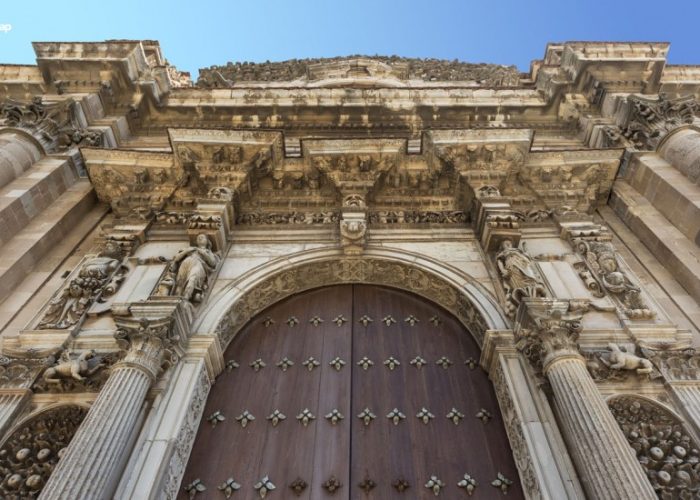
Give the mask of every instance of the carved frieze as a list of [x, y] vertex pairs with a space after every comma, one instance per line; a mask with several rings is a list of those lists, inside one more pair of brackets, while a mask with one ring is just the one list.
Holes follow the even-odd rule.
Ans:
[[469, 214], [460, 210], [434, 211], [404, 210], [376, 210], [369, 213], [369, 220], [370, 224], [422, 224], [426, 223], [433, 224], [464, 224], [469, 222]]
[[246, 225], [269, 225], [286, 224], [297, 225], [320, 224], [330, 224], [337, 223], [340, 216], [338, 211], [312, 212], [299, 212], [293, 211], [284, 213], [276, 212], [248, 212], [239, 214], [237, 218], [237, 224]]
[[5, 388], [29, 388], [43, 369], [54, 362], [54, 357], [50, 356], [45, 358], [23, 358], [11, 357], [0, 355], [0, 385]]
[[661, 373], [667, 381], [700, 381], [700, 355], [696, 350], [691, 348], [679, 350], [670, 349], [668, 350], [645, 348], [643, 346], [642, 351], [646, 358], [648, 358]]
[[648, 400], [632, 396], [618, 396], [611, 399], [608, 403], [611, 411], [637, 457], [659, 498], [666, 499], [696, 498], [700, 493], [700, 449], [680, 421], [662, 407]]
[[378, 56], [349, 56], [343, 57], [293, 60], [278, 62], [253, 63], [249, 62], [230, 62], [223, 66], [213, 66], [201, 70], [196, 86], [204, 88], [225, 88], [232, 87], [239, 82], [301, 82], [358, 77], [372, 77], [384, 79], [431, 81], [449, 81], [472, 82], [480, 86], [491, 87], [517, 86], [521, 80], [517, 67], [492, 64], [476, 64], [459, 61]]
[[0, 451], [0, 473], [2, 477], [0, 484], [0, 497], [10, 500], [37, 498], [56, 465], [87, 413], [87, 408], [74, 405], [65, 405], [42, 412], [25, 422], [10, 435]]

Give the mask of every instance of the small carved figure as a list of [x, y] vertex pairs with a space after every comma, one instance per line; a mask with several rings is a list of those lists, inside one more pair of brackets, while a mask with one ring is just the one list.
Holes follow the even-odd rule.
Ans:
[[178, 252], [170, 265], [170, 272], [175, 273], [175, 280], [173, 294], [182, 297], [192, 302], [199, 302], [202, 298], [202, 294], [206, 289], [208, 275], [215, 269], [219, 262], [219, 256], [211, 250], [211, 242], [203, 232], [196, 237], [196, 246], [191, 246]]
[[[76, 358], [71, 358], [70, 352], [65, 351], [57, 364], [45, 370], [43, 376], [44, 381], [51, 384], [61, 384], [64, 379], [73, 379], [78, 381], [82, 381], [89, 377], [104, 367], [105, 365], [93, 350], [81, 354]], [[97, 360], [92, 362], [90, 360]]]
[[609, 367], [614, 370], [636, 370], [637, 374], [650, 374], [653, 370], [653, 365], [651, 361], [621, 349], [616, 343], [608, 343], [608, 349], [610, 350], [609, 359]]
[[509, 314], [514, 315], [522, 299], [526, 297], [547, 297], [547, 292], [543, 280], [535, 264], [525, 250], [523, 245], [519, 248], [514, 248], [511, 239], [506, 239], [501, 244], [500, 252], [496, 255], [496, 260], [503, 282], [506, 293], [507, 303], [506, 307]]

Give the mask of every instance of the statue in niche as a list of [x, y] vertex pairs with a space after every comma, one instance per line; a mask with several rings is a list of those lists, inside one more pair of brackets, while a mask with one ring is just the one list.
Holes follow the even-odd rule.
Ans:
[[203, 293], [206, 289], [208, 276], [218, 265], [220, 258], [212, 249], [212, 245], [209, 239], [204, 233], [197, 235], [195, 245], [181, 250], [175, 255], [165, 276], [159, 285], [157, 295], [171, 295], [180, 296], [191, 302], [196, 303], [201, 302]]
[[514, 315], [522, 299], [528, 297], [547, 297], [547, 292], [544, 282], [535, 264], [526, 252], [523, 244], [516, 249], [510, 239], [505, 239], [501, 244], [499, 252], [496, 256], [496, 262], [502, 279], [506, 294], [506, 310], [510, 317]]
[[115, 293], [125, 276], [127, 269], [122, 263], [123, 253], [121, 248], [115, 241], [107, 241], [104, 249], [98, 256], [88, 259], [79, 270], [78, 274], [59, 295], [51, 299], [47, 308], [37, 327], [39, 329], [65, 329], [77, 324], [92, 303]]

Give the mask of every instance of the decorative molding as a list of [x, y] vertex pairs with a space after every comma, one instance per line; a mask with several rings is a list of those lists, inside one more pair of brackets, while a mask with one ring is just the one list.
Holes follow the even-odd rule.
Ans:
[[174, 451], [170, 458], [163, 486], [163, 497], [169, 500], [177, 499], [181, 483], [189, 457], [197, 432], [204, 409], [211, 384], [206, 369], [202, 367], [197, 378], [184, 420], [174, 442]]
[[479, 344], [483, 343], [483, 337], [487, 327], [487, 323], [465, 294], [439, 277], [405, 263], [395, 262], [372, 258], [341, 258], [310, 263], [284, 270], [264, 280], [259, 284], [246, 291], [233, 305], [226, 315], [215, 328], [223, 346], [227, 345], [240, 328], [256, 315], [270, 305], [286, 297], [307, 289], [343, 283], [365, 283], [392, 286], [413, 292], [439, 304], [457, 316], [468, 328]]
[[429, 82], [439, 81], [460, 82], [469, 82], [484, 87], [514, 87], [520, 85], [520, 74], [516, 67], [493, 64], [477, 64], [465, 62], [434, 59], [405, 58], [394, 56], [354, 56], [307, 59], [276, 62], [255, 63], [249, 62], [230, 62], [223, 66], [213, 66], [201, 70], [197, 85], [201, 88], [230, 88], [241, 82], [308, 82], [354, 78], [370, 78], [401, 81], [414, 80]]

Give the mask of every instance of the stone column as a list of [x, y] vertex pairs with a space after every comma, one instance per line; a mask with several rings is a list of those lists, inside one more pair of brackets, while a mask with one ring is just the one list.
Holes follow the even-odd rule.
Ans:
[[700, 130], [694, 128], [683, 128], [677, 129], [669, 134], [662, 142], [657, 152], [667, 161], [682, 173], [689, 178], [690, 182], [700, 183]]
[[111, 498], [118, 480], [118, 474], [125, 463], [148, 390], [158, 374], [166, 353], [171, 344], [171, 317], [151, 321], [143, 319], [136, 325], [119, 329], [117, 333], [119, 339], [128, 343], [129, 349], [124, 359], [113, 367], [113, 371], [41, 493], [40, 499], [76, 499], [81, 498], [102, 499]]
[[30, 168], [35, 163], [40, 160], [43, 155], [43, 150], [37, 141], [32, 138], [28, 133], [15, 129], [0, 129], [0, 188], [8, 184]]
[[516, 325], [516, 336], [519, 348], [546, 377], [552, 388], [554, 405], [567, 443], [577, 468], [582, 484], [589, 497], [597, 499], [656, 499], [655, 493], [632, 449], [600, 394], [586, 367], [584, 359], [578, 351], [577, 341], [581, 328], [581, 313], [571, 312], [568, 301], [548, 299], [526, 299], [519, 310]]

